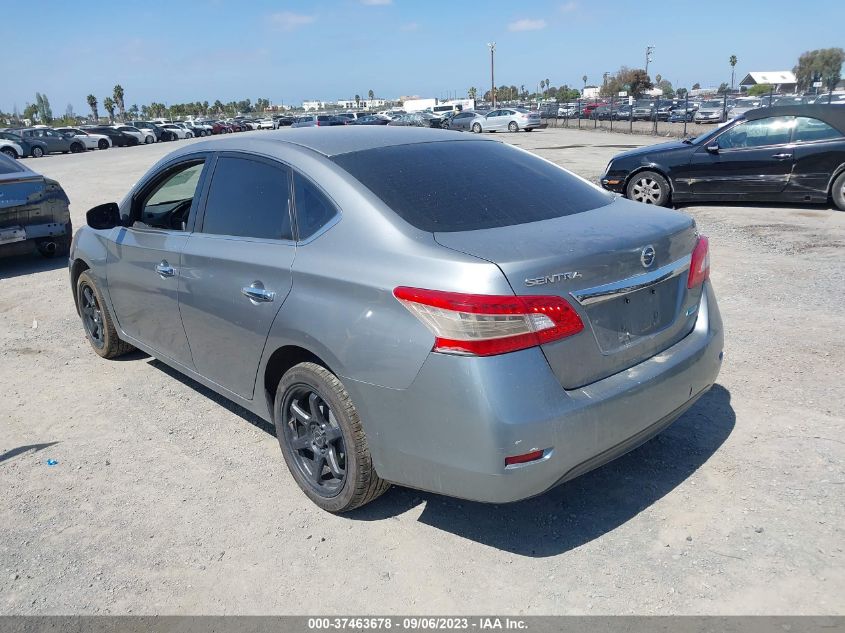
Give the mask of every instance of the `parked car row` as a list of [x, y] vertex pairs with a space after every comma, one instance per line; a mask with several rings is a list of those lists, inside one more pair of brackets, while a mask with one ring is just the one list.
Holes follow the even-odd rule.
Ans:
[[260, 120], [240, 117], [227, 120], [148, 121], [144, 120], [131, 120], [112, 125], [98, 124], [58, 127], [37, 126], [28, 128], [7, 128], [0, 131], [0, 152], [11, 158], [38, 158], [51, 153], [77, 153], [89, 150], [104, 150], [114, 147], [126, 147], [221, 134], [264, 129], [274, 129], [293, 123], [292, 117], [265, 118]]

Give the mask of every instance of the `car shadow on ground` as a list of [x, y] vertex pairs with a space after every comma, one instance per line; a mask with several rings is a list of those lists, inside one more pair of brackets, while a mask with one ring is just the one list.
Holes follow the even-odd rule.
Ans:
[[669, 493], [688, 478], [709, 459], [728, 437], [735, 425], [735, 413], [730, 403], [730, 392], [717, 384], [687, 412], [660, 435], [623, 457], [535, 498], [512, 504], [492, 505], [447, 498], [439, 495], [395, 487], [375, 502], [345, 516], [354, 520], [379, 520], [399, 515], [424, 502], [425, 506], [418, 520], [435, 528], [502, 550], [525, 556], [542, 557], [558, 555], [581, 546], [617, 528]]
[[[187, 386], [258, 428], [275, 437], [275, 427], [255, 414], [210, 389], [166, 364], [150, 356], [148, 364], [166, 374], [170, 377], [181, 382]], [[137, 358], [142, 358], [148, 355], [136, 350], [125, 357], [131, 361], [133, 356]]]
[[[47, 258], [39, 254], [33, 247], [31, 251], [27, 250], [22, 252], [4, 253], [0, 256], [0, 279], [7, 279], [68, 267], [68, 259], [65, 255]], [[17, 246], [13, 244], [8, 246]]]

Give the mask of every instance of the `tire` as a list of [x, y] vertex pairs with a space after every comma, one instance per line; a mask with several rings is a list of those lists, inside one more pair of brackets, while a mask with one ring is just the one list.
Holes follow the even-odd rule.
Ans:
[[671, 193], [671, 189], [667, 180], [659, 173], [652, 171], [644, 171], [636, 173], [632, 176], [626, 186], [626, 197], [634, 201], [661, 206], [667, 206]]
[[186, 133], [186, 139], [190, 139], [193, 138], [193, 134], [191, 132], [187, 132], [189, 133]]
[[98, 142], [98, 149], [100, 150], [104, 150], [109, 149], [109, 143], [108, 141], [104, 139], [100, 139]]
[[831, 189], [831, 197], [836, 207], [841, 211], [845, 211], [845, 172], [842, 172], [835, 180]]
[[32, 148], [31, 152], [31, 156], [34, 158], [38, 158], [43, 157], [44, 153], [44, 149], [38, 146], [36, 146]]
[[11, 158], [16, 159], [18, 158], [18, 155], [16, 151], [13, 147], [3, 147], [0, 151], [1, 152]]
[[518, 132], [519, 128], [518, 124], [514, 121], [511, 121], [508, 126], [508, 130], [511, 132]]
[[145, 137], [145, 144], [151, 144], [155, 142], [155, 139], [153, 135], [148, 135], [146, 136]]
[[79, 153], [84, 151], [84, 147], [82, 144], [78, 143], [73, 143], [70, 148], [71, 153]]
[[297, 484], [310, 499], [323, 510], [334, 513], [346, 512], [362, 506], [376, 499], [390, 487], [389, 483], [380, 479], [374, 469], [366, 438], [357, 412], [343, 384], [327, 369], [313, 362], [305, 362], [297, 365], [284, 374], [276, 390], [274, 405], [274, 416], [277, 435], [285, 461]]
[[76, 286], [77, 309], [83, 322], [86, 336], [94, 352], [103, 358], [112, 359], [136, 349], [131, 345], [119, 339], [111, 316], [103, 301], [102, 296], [89, 271], [87, 270], [80, 274]]
[[473, 133], [481, 133], [482, 129], [480, 124], [478, 123], [474, 123], [471, 128]]

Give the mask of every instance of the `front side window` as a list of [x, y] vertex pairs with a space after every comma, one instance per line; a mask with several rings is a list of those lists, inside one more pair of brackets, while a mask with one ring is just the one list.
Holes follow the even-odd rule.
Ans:
[[298, 240], [305, 240], [312, 236], [330, 221], [337, 213], [336, 208], [317, 188], [306, 179], [298, 174], [294, 174], [294, 181]]
[[189, 163], [170, 170], [163, 180], [159, 181], [145, 197], [134, 219], [143, 225], [148, 227], [172, 230], [185, 230], [193, 200], [197, 191], [200, 177], [204, 165], [203, 161]]
[[267, 239], [293, 240], [289, 207], [289, 178], [287, 169], [282, 166], [245, 158], [221, 157], [217, 162], [208, 195], [202, 229], [203, 233]]
[[740, 149], [769, 146], [789, 143], [791, 130], [794, 124], [794, 117], [785, 116], [783, 117], [771, 117], [743, 122], [726, 131], [718, 137], [718, 144], [720, 149]]
[[838, 131], [821, 120], [809, 117], [802, 117], [798, 116], [795, 120], [793, 135], [793, 142], [798, 143], [802, 143], [843, 138], [843, 134]]

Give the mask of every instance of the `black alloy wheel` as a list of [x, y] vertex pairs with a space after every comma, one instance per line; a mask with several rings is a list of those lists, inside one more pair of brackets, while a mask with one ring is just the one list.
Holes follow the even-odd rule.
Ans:
[[295, 466], [308, 484], [322, 497], [333, 497], [341, 490], [346, 479], [346, 449], [341, 429], [330, 407], [324, 398], [309, 385], [299, 384], [289, 388], [283, 407], [285, 413], [284, 428], [284, 437], [294, 461]]
[[105, 347], [106, 339], [103, 323], [103, 317], [101, 308], [96, 294], [91, 286], [86, 283], [81, 283], [79, 289], [79, 307], [84, 327], [89, 340], [94, 347], [101, 350]]

